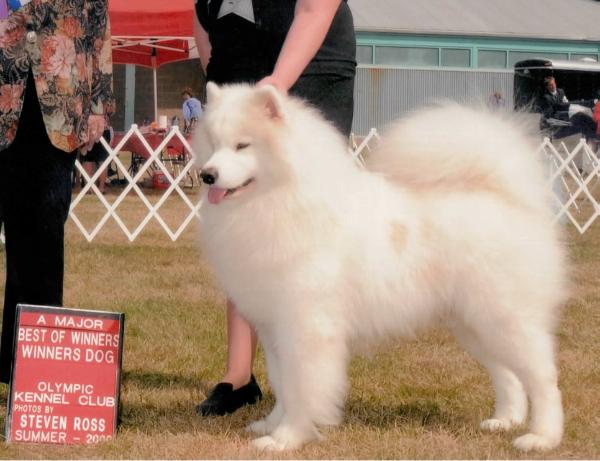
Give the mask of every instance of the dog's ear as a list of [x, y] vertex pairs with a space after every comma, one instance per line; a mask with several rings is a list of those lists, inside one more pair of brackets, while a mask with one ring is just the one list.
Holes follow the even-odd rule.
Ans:
[[207, 105], [218, 100], [220, 96], [222, 91], [220, 87], [216, 84], [214, 82], [208, 81], [206, 87], [207, 101]]
[[266, 85], [257, 89], [257, 96], [260, 102], [266, 110], [266, 112], [271, 119], [282, 119], [285, 117], [284, 104], [284, 95], [272, 85]]

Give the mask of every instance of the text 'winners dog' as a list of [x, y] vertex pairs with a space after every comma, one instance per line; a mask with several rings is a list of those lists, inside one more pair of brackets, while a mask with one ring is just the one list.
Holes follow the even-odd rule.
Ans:
[[252, 442], [264, 449], [293, 449], [318, 436], [318, 426], [340, 424], [347, 387], [347, 369], [351, 341], [366, 342], [392, 337], [412, 337], [429, 324], [440, 323], [452, 331], [460, 343], [488, 369], [497, 395], [494, 415], [481, 423], [482, 429], [506, 430], [526, 421], [529, 397], [531, 408], [529, 432], [513, 441], [520, 450], [549, 449], [559, 445], [563, 432], [563, 411], [557, 381], [553, 334], [566, 293], [565, 259], [551, 215], [549, 193], [533, 144], [510, 120], [454, 105], [419, 112], [393, 127], [371, 156], [367, 171], [356, 167], [340, 134], [317, 113], [298, 100], [279, 94], [273, 87], [255, 88], [241, 85], [221, 88], [209, 83], [207, 109], [194, 139], [204, 182], [209, 185], [201, 211], [200, 236], [205, 253], [222, 286], [242, 314], [255, 327], [265, 352], [270, 383], [277, 401], [269, 416], [250, 425], [250, 429], [262, 436]]

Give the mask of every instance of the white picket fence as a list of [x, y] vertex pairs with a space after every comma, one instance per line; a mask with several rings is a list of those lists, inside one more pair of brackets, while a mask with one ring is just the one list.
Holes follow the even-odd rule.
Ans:
[[[188, 141], [177, 127], [172, 128], [156, 148], [150, 146], [137, 126], [133, 125], [117, 145], [112, 148], [102, 140], [110, 155], [90, 178], [80, 162], [76, 161], [76, 171], [81, 175], [83, 186], [74, 194], [69, 217], [85, 238], [91, 243], [111, 219], [129, 241], [133, 242], [152, 221], [157, 222], [172, 241], [176, 241], [199, 213], [201, 202], [199, 191], [200, 183], [193, 161], [193, 151]], [[594, 195], [600, 180], [600, 161], [583, 138], [571, 150], [563, 143], [553, 143], [547, 138], [541, 142], [538, 153], [546, 159], [548, 166], [548, 178], [554, 192], [556, 222], [571, 223], [582, 234], [593, 224], [600, 214], [600, 205]], [[379, 138], [377, 131], [373, 128], [364, 138], [352, 137], [350, 153], [359, 165], [364, 165], [364, 161]], [[130, 194], [135, 194], [144, 205], [145, 215], [137, 225], [126, 225], [120, 207]], [[184, 215], [176, 225], [169, 224], [160, 212], [168, 205], [167, 200], [173, 196], [178, 196], [185, 209]], [[117, 173], [121, 186], [113, 188], [108, 186], [110, 201], [103, 195], [95, 184], [101, 171], [110, 167]], [[89, 207], [90, 196], [98, 201], [102, 216], [94, 223], [84, 223], [79, 214], [85, 207]], [[123, 148], [131, 137], [137, 137], [147, 152], [147, 156], [134, 155], [133, 165], [128, 162], [130, 154], [122, 154]], [[153, 201], [149, 200], [150, 190], [141, 184], [148, 185], [150, 178], [158, 172], [163, 173], [166, 187], [159, 192], [152, 190]], [[177, 159], [164, 154], [175, 137], [186, 151]]]

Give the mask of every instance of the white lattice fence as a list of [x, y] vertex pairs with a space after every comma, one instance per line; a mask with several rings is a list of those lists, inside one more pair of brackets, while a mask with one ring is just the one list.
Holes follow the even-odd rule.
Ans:
[[[76, 169], [82, 176], [85, 184], [74, 198], [71, 206], [70, 217], [88, 241], [92, 241], [108, 220], [112, 218], [130, 241], [134, 241], [151, 220], [157, 221], [171, 239], [175, 241], [198, 213], [201, 201], [196, 197], [194, 202], [182, 189], [182, 185], [192, 177], [196, 177], [196, 185], [199, 185], [193, 168], [194, 164], [192, 150], [187, 140], [176, 126], [172, 128], [156, 148], [152, 148], [135, 124], [131, 128], [115, 147], [111, 149], [106, 142], [102, 140], [109, 155], [91, 178], [80, 163], [76, 161]], [[117, 175], [123, 175], [126, 186], [110, 204], [95, 184], [102, 170], [108, 168], [111, 164], [116, 166]], [[118, 208], [131, 191], [135, 193], [147, 208], [147, 213], [140, 223], [132, 229], [127, 226], [118, 214]], [[105, 209], [105, 213], [93, 228], [89, 229], [83, 225], [77, 214], [77, 209], [83, 199], [89, 191], [93, 191]], [[161, 215], [160, 210], [172, 194], [177, 194], [188, 208], [188, 213], [175, 229], [168, 225]], [[161, 172], [168, 186], [157, 201], [153, 205], [139, 185], [150, 173]], [[120, 158], [119, 153], [133, 135], [140, 140], [148, 155], [144, 155], [140, 164], [132, 167], [141, 157], [139, 155], [132, 158], [130, 165], [126, 166]], [[177, 159], [176, 169], [174, 161], [167, 153], [169, 143], [175, 138], [182, 143], [184, 150], [181, 154], [181, 159]]]
[[[152, 220], [157, 222], [171, 240], [175, 242], [199, 213], [201, 201], [197, 192], [200, 185], [193, 164], [193, 151], [188, 141], [177, 127], [172, 128], [155, 148], [150, 145], [137, 126], [133, 125], [113, 149], [103, 141], [109, 155], [90, 178], [80, 163], [76, 161], [76, 170], [83, 179], [83, 187], [76, 191], [71, 205], [70, 218], [85, 238], [91, 242], [111, 219], [129, 241], [134, 241]], [[539, 153], [548, 163], [548, 177], [554, 191], [555, 211], [555, 222], [571, 222], [581, 234], [593, 224], [600, 214], [600, 206], [595, 196], [600, 180], [600, 163], [597, 156], [582, 138], [571, 150], [563, 143], [553, 143], [547, 138], [539, 145]], [[365, 138], [352, 137], [350, 153], [361, 167], [379, 138], [377, 131], [373, 128]], [[145, 214], [137, 225], [126, 225], [125, 210], [120, 214], [124, 199], [133, 193], [143, 204]], [[122, 186], [110, 194], [110, 202], [95, 184], [101, 173], [110, 166], [116, 173]], [[95, 222], [84, 224], [79, 213], [87, 206], [83, 202], [90, 193], [93, 199], [97, 199], [102, 210], [101, 215]], [[162, 213], [169, 206], [168, 199], [177, 196], [185, 211], [176, 224], [168, 224]], [[145, 155], [135, 155], [128, 164], [129, 156], [121, 153], [133, 136], [137, 138], [146, 151]], [[156, 172], [163, 173], [167, 186], [158, 192], [147, 188], [151, 174], [156, 176]], [[176, 160], [166, 154], [172, 141], [178, 141], [183, 148], [183, 152]], [[150, 194], [155, 201], [149, 200]]]
[[548, 179], [552, 186], [555, 209], [555, 221], [572, 223], [582, 235], [593, 224], [600, 214], [600, 206], [598, 202], [598, 187], [600, 179], [600, 164], [598, 156], [599, 151], [594, 152], [582, 137], [577, 144], [570, 149], [562, 142], [556, 144], [545, 138], [540, 146], [540, 152], [548, 162]]

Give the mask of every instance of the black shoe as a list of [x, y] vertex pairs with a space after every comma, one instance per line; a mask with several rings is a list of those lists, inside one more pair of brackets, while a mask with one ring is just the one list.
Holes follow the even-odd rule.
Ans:
[[206, 400], [196, 407], [196, 412], [202, 416], [220, 416], [234, 412], [242, 406], [256, 404], [262, 397], [262, 393], [255, 379], [254, 375], [252, 375], [249, 383], [234, 391], [231, 383], [222, 382], [216, 385], [209, 394]]

